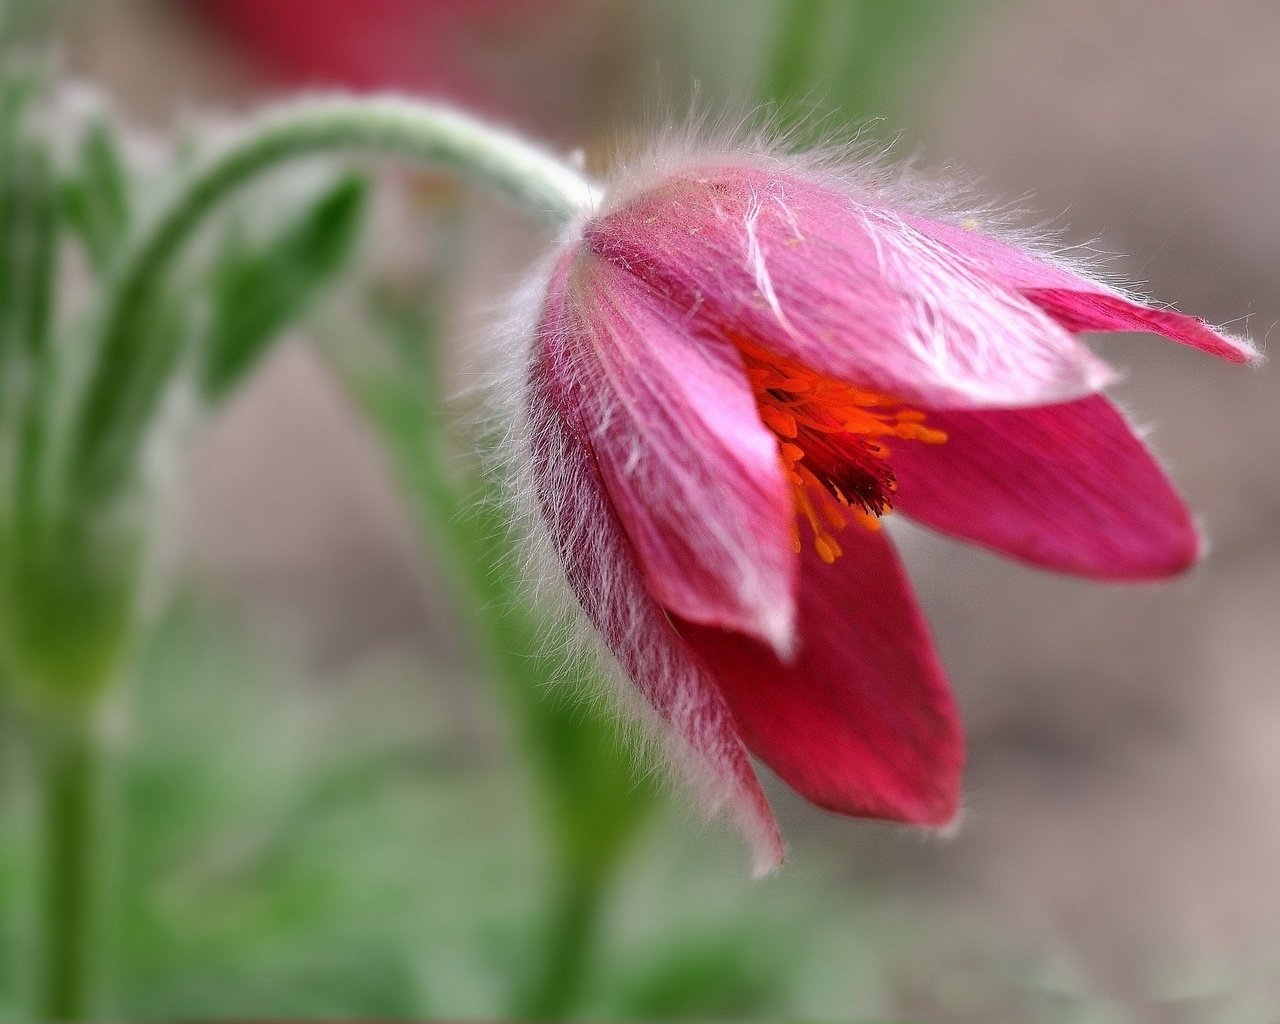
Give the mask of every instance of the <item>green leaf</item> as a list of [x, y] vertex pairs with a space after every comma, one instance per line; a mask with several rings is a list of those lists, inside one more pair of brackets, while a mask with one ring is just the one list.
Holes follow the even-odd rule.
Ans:
[[127, 387], [117, 391], [112, 398], [110, 429], [102, 432], [99, 439], [99, 454], [93, 465], [93, 473], [77, 478], [78, 500], [88, 503], [110, 500], [135, 481], [138, 454], [160, 407], [168, 385], [172, 382], [193, 332], [191, 305], [172, 293], [155, 297], [138, 317], [135, 328], [138, 338], [134, 362], [127, 377]]
[[366, 201], [367, 185], [363, 178], [349, 175], [330, 188], [264, 246], [248, 249], [238, 242], [228, 243], [214, 276], [212, 321], [202, 349], [201, 390], [207, 400], [216, 401], [234, 388], [283, 328], [299, 316], [318, 292], [341, 270], [353, 251]]
[[5, 360], [36, 356], [46, 348], [51, 319], [58, 221], [51, 162], [46, 151], [38, 144], [22, 141], [6, 146], [0, 142], [0, 164], [6, 168], [0, 186], [0, 275], [5, 280], [0, 298], [0, 352]]
[[5, 480], [6, 495], [20, 505], [29, 501], [43, 444], [44, 424], [50, 412], [47, 400], [52, 371], [51, 333], [53, 326], [59, 223], [56, 177], [52, 159], [43, 143], [29, 138], [23, 128], [27, 94], [26, 81], [9, 81], [0, 87], [0, 418], [0, 440], [6, 447], [6, 467], [15, 475]]
[[42, 145], [30, 144], [20, 160], [25, 176], [21, 193], [23, 223], [17, 241], [20, 246], [15, 272], [23, 300], [18, 306], [18, 335], [29, 356], [39, 359], [48, 347], [52, 318], [57, 252], [57, 235], [59, 223], [53, 162]]
[[37, 354], [46, 347], [51, 317], [58, 221], [52, 163], [45, 146], [26, 137], [24, 123], [28, 92], [25, 81], [9, 81], [0, 87], [0, 375], [4, 377], [6, 397], [11, 396], [17, 373], [6, 372], [11, 360]]
[[109, 269], [125, 243], [131, 219], [131, 206], [126, 166], [113, 129], [105, 120], [97, 119], [90, 124], [80, 142], [78, 173], [63, 183], [61, 194], [62, 208], [68, 224], [79, 237], [95, 270], [101, 275]]

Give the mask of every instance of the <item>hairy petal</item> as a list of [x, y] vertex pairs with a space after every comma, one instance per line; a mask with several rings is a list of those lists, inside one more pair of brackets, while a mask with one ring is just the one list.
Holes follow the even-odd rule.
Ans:
[[845, 555], [829, 566], [808, 550], [802, 564], [798, 652], [793, 662], [785, 665], [755, 641], [725, 632], [684, 623], [678, 627], [689, 645], [710, 668], [749, 748], [804, 797], [832, 811], [936, 827], [951, 823], [957, 811], [964, 745], [956, 708], [927, 629], [888, 537], [854, 526], [840, 534]]
[[1168, 309], [1152, 307], [1026, 251], [966, 229], [925, 218], [908, 217], [911, 226], [985, 269], [995, 280], [1029, 299], [1070, 331], [1149, 332], [1238, 364], [1256, 359], [1259, 353], [1249, 342], [1209, 326], [1203, 319]]
[[715, 683], [677, 635], [667, 615], [648, 593], [629, 540], [617, 519], [578, 421], [557, 407], [553, 394], [534, 388], [530, 398], [531, 453], [538, 497], [549, 532], [581, 607], [648, 705], [670, 726], [669, 746], [697, 789], [715, 805], [727, 803], [752, 848], [757, 875], [779, 867], [785, 855], [782, 838], [727, 707]]
[[1101, 579], [1124, 580], [1160, 579], [1182, 572], [1196, 560], [1200, 550], [1199, 536], [1185, 504], [1156, 460], [1113, 405], [1103, 397], [1094, 396], [1071, 403], [1028, 410], [930, 412], [929, 425], [947, 431], [947, 443], [935, 446], [901, 444], [891, 456], [898, 479], [895, 507], [922, 524], [1047, 568]]
[[582, 425], [617, 516], [629, 538], [649, 591], [660, 604], [687, 619], [758, 636], [785, 655], [793, 642], [796, 560], [792, 547], [794, 512], [773, 436], [761, 422], [739, 354], [727, 339], [695, 336], [673, 307], [640, 280], [588, 254], [568, 258], [557, 273], [539, 343], [544, 354], [532, 386], [560, 396]]
[[855, 200], [849, 193], [796, 175], [779, 175], [741, 167], [689, 170], [587, 226], [586, 243], [595, 252], [659, 290], [691, 321], [707, 324], [716, 333], [740, 333], [786, 357], [841, 380], [917, 403], [962, 408], [1022, 406], [1069, 399], [1096, 391], [1113, 377], [1111, 371], [1054, 319], [888, 209]]

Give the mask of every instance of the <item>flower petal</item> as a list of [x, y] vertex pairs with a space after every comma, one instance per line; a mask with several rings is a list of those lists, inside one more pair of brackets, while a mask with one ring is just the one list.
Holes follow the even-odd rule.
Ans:
[[680, 633], [711, 670], [749, 748], [804, 797], [835, 812], [931, 826], [947, 825], [957, 812], [964, 743], [955, 705], [926, 627], [887, 535], [851, 526], [839, 536], [845, 554], [832, 565], [825, 564], [807, 546], [802, 565], [799, 607], [799, 644], [794, 662], [785, 665], [755, 641], [721, 631], [679, 623]]
[[1018, 248], [960, 227], [920, 217], [907, 217], [907, 222], [916, 230], [945, 245], [982, 268], [1007, 287], [1018, 291], [1070, 331], [1128, 331], [1152, 333], [1230, 361], [1241, 363], [1255, 360], [1259, 353], [1249, 342], [1213, 328], [1200, 318], [1167, 309], [1155, 308], [1134, 300], [1106, 286]]
[[673, 307], [640, 280], [589, 254], [567, 258], [557, 272], [539, 340], [544, 356], [532, 386], [560, 395], [582, 426], [615, 512], [627, 534], [649, 591], [661, 605], [689, 620], [755, 635], [785, 654], [793, 640], [796, 561], [792, 545], [794, 514], [773, 434], [763, 426], [737, 350], [726, 339], [694, 336]]
[[668, 616], [647, 591], [626, 533], [618, 522], [580, 426], [572, 425], [555, 405], [555, 394], [534, 388], [531, 392], [530, 427], [535, 485], [548, 530], [579, 604], [650, 707], [668, 724], [677, 759], [700, 791], [715, 804], [727, 802], [752, 848], [757, 875], [779, 867], [785, 855], [781, 835], [725, 703], [715, 683], [678, 637]]
[[1186, 506], [1153, 456], [1110, 402], [1098, 395], [1067, 404], [1028, 410], [929, 413], [929, 425], [946, 431], [949, 440], [939, 446], [905, 444], [895, 447], [890, 460], [899, 481], [894, 507], [922, 524], [1050, 569], [1110, 580], [1160, 579], [1182, 572], [1195, 561], [1200, 550], [1199, 536]]
[[964, 408], [1023, 406], [1070, 399], [1096, 391], [1112, 379], [1113, 373], [1068, 331], [1030, 302], [987, 277], [969, 261], [910, 226], [887, 208], [856, 201], [848, 192], [800, 176], [724, 167], [688, 171], [587, 226], [586, 243], [593, 251], [646, 281], [668, 298], [691, 322], [706, 323], [715, 334], [739, 334], [792, 360], [839, 379], [917, 403]]

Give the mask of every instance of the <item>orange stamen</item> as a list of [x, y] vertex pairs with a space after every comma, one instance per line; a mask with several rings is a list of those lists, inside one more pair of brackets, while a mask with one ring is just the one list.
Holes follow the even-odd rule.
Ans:
[[889, 463], [893, 452], [881, 439], [940, 444], [948, 439], [943, 431], [926, 426], [926, 414], [887, 395], [855, 388], [777, 355], [747, 339], [734, 336], [734, 341], [744, 361], [762, 422], [777, 436], [780, 461], [791, 488], [797, 517], [794, 548], [801, 551], [800, 520], [807, 522], [816, 553], [829, 565], [843, 554], [835, 535], [853, 522], [871, 531], [880, 529], [880, 518], [891, 510], [898, 483]]

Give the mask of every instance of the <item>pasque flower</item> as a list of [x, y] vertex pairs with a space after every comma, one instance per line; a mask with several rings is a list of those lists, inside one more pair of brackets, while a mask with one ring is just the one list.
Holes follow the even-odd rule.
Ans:
[[1195, 561], [1201, 544], [1188, 510], [1151, 453], [1101, 391], [1111, 370], [1075, 336], [1084, 331], [1147, 331], [1232, 361], [1248, 361], [1253, 350], [1198, 319], [1140, 302], [1049, 257], [978, 232], [976, 221], [913, 212], [901, 189], [876, 184], [878, 172], [843, 173], [775, 158], [733, 158], [677, 165], [619, 190], [567, 245], [550, 273], [526, 387], [534, 479], [544, 519], [578, 602], [681, 754], [734, 810], [764, 871], [781, 862], [783, 843], [748, 756], [753, 753], [808, 800], [833, 811], [940, 828], [957, 815], [964, 746], [956, 708], [929, 634], [882, 521], [893, 510], [923, 525], [1039, 566], [1103, 580], [1149, 580], [1175, 575]]

